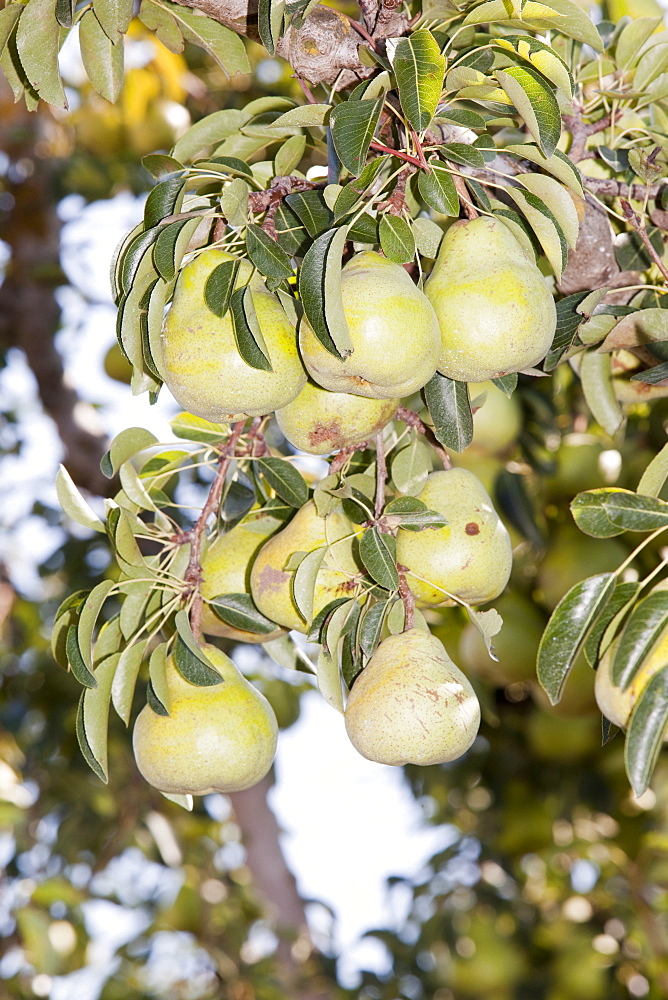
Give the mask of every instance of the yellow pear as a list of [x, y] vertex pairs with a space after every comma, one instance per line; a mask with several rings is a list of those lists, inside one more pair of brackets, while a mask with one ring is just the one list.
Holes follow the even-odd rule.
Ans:
[[133, 732], [133, 745], [137, 765], [144, 778], [156, 788], [169, 794], [203, 794], [238, 791], [252, 786], [261, 780], [271, 767], [276, 751], [278, 728], [275, 716], [267, 700], [240, 673], [230, 658], [214, 646], [205, 643], [201, 648], [221, 676], [221, 684], [205, 687], [193, 686], [180, 675], [171, 657], [167, 660], [166, 677], [170, 700], [170, 716], [160, 716], [147, 705], [140, 712]]
[[391, 765], [415, 764], [432, 765], [456, 759], [470, 747], [477, 734], [480, 722], [480, 706], [470, 682], [449, 657], [440, 641], [424, 631], [413, 628], [383, 640], [352, 687], [345, 710], [345, 724], [348, 737], [360, 754], [370, 760]]
[[267, 541], [258, 552], [251, 570], [251, 593], [256, 606], [266, 616], [286, 628], [306, 633], [309, 623], [301, 613], [294, 599], [293, 586], [296, 569], [287, 567], [295, 553], [310, 553], [317, 549], [324, 551], [324, 558], [317, 573], [313, 601], [313, 617], [331, 601], [343, 596], [354, 596], [360, 573], [352, 551], [352, 543], [355, 535], [361, 533], [362, 528], [352, 523], [342, 511], [334, 510], [325, 517], [319, 517], [314, 503], [311, 499], [300, 509], [286, 527]]
[[[289, 403], [303, 387], [307, 378], [297, 350], [296, 334], [279, 301], [256, 276], [251, 282], [251, 296], [260, 329], [263, 336], [273, 371], [258, 370], [245, 362], [238, 351], [230, 309], [221, 319], [206, 306], [204, 291], [207, 280], [217, 265], [235, 258], [221, 250], [209, 248], [183, 268], [177, 281], [172, 303], [165, 318], [161, 341], [161, 356], [155, 359], [160, 373], [173, 396], [187, 411], [212, 422], [220, 422], [263, 415]], [[246, 283], [251, 272], [251, 264], [242, 260], [236, 287]]]
[[462, 467], [431, 473], [418, 497], [432, 510], [438, 511], [449, 521], [446, 527], [415, 532], [399, 528], [396, 549], [397, 563], [407, 568], [407, 581], [420, 605], [452, 604], [449, 594], [473, 604], [485, 603], [498, 596], [507, 585], [512, 565], [512, 552], [510, 538], [481, 482], [474, 474]]
[[345, 392], [332, 392], [308, 381], [297, 397], [285, 406], [276, 411], [275, 416], [280, 429], [286, 438], [294, 447], [310, 454], [323, 455], [372, 439], [394, 417], [400, 399], [376, 399]]
[[490, 380], [472, 385], [470, 393], [471, 400], [475, 404], [475, 399], [485, 394], [484, 402], [473, 413], [473, 433], [472, 446], [493, 454], [506, 451], [516, 440], [520, 432], [522, 424], [522, 410], [516, 394], [509, 397]]
[[[257, 552], [266, 540], [266, 535], [250, 531], [242, 522], [216, 539], [205, 552], [201, 560], [202, 575], [200, 589], [203, 598], [207, 601], [224, 594], [243, 593], [250, 594], [250, 567]], [[281, 635], [284, 631], [279, 628], [270, 633], [254, 633], [227, 625], [204, 603], [202, 611], [202, 628], [205, 634], [228, 638], [241, 642], [266, 642]]]
[[478, 382], [535, 366], [544, 358], [551, 345], [556, 327], [556, 309], [553, 297], [542, 274], [503, 222], [492, 217], [480, 217], [475, 220], [454, 222], [443, 239], [435, 265], [425, 286], [425, 293], [434, 307], [439, 320], [442, 336], [442, 351], [438, 369], [442, 374], [459, 381]]
[[503, 619], [503, 628], [492, 640], [498, 661], [493, 660], [488, 653], [482, 636], [472, 623], [467, 623], [460, 638], [459, 653], [463, 667], [472, 673], [497, 686], [504, 687], [513, 683], [525, 681], [536, 681], [536, 655], [546, 620], [533, 602], [519, 593], [510, 591], [502, 595], [494, 606]]
[[404, 268], [373, 251], [364, 251], [352, 258], [341, 272], [341, 290], [344, 310], [354, 350], [345, 360], [340, 360], [323, 347], [305, 317], [300, 325], [300, 345], [303, 361], [315, 383], [335, 393], [352, 393], [377, 399], [395, 399], [409, 395], [423, 386], [434, 376], [440, 355], [440, 333], [435, 313], [424, 294], [414, 283]]
[[[627, 688], [623, 690], [612, 683], [612, 665], [621, 637], [614, 640], [601, 659], [595, 674], [595, 695], [599, 709], [610, 722], [623, 729], [627, 728], [631, 714], [639, 697], [653, 676], [668, 665], [668, 629], [665, 629]], [[668, 724], [664, 732], [664, 742], [668, 742]]]

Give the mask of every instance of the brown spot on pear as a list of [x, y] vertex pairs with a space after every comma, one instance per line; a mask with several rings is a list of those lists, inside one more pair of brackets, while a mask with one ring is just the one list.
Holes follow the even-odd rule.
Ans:
[[502, 374], [517, 372], [536, 365], [544, 358], [551, 345], [556, 327], [556, 307], [545, 278], [514, 236], [501, 220], [486, 216], [453, 224], [443, 238], [435, 265], [425, 286], [425, 293], [435, 309], [442, 335], [442, 349], [438, 369], [443, 374], [459, 381], [482, 382]]
[[507, 585], [512, 565], [512, 553], [509, 535], [480, 480], [472, 473], [462, 467], [431, 473], [418, 497], [430, 508], [442, 514], [449, 521], [446, 527], [415, 532], [399, 529], [396, 550], [397, 562], [407, 567], [407, 580], [420, 605], [452, 604], [449, 593], [473, 604], [484, 603], [497, 597]]
[[144, 778], [156, 788], [169, 794], [208, 794], [216, 791], [226, 793], [249, 788], [261, 780], [271, 767], [276, 751], [278, 728], [274, 713], [264, 696], [245, 679], [228, 656], [212, 645], [204, 644], [201, 649], [221, 675], [221, 684], [200, 688], [187, 682], [178, 671], [172, 658], [167, 660], [166, 677], [170, 700], [170, 716], [157, 715], [147, 704], [138, 715], [133, 732], [133, 746], [137, 765]]
[[449, 657], [440, 641], [426, 632], [414, 628], [383, 640], [353, 685], [345, 710], [345, 725], [348, 736], [360, 754], [370, 760], [391, 765], [415, 764], [422, 765], [438, 764], [458, 758], [471, 746], [480, 725], [480, 706], [470, 682]]
[[[178, 278], [172, 303], [164, 321], [159, 357], [155, 359], [161, 375], [175, 399], [189, 412], [213, 422], [220, 422], [263, 415], [287, 404], [299, 393], [306, 381], [306, 374], [299, 358], [295, 332], [276, 296], [269, 292], [260, 278], [251, 279], [252, 302], [273, 370], [266, 371], [253, 368], [244, 361], [238, 350], [230, 310], [221, 319], [209, 309], [204, 298], [205, 284], [218, 264], [234, 259], [232, 255], [217, 249], [207, 249], [183, 268]], [[242, 260], [237, 281], [237, 288], [248, 282], [251, 271], [250, 263]]]
[[414, 283], [404, 268], [373, 251], [364, 251], [353, 257], [341, 272], [341, 291], [344, 311], [354, 351], [342, 361], [325, 349], [315, 335], [307, 319], [302, 319], [299, 336], [300, 347], [304, 363], [314, 381], [331, 392], [350, 393], [377, 399], [397, 399], [411, 394], [424, 386], [434, 375], [440, 354], [440, 333], [435, 313], [425, 295]]

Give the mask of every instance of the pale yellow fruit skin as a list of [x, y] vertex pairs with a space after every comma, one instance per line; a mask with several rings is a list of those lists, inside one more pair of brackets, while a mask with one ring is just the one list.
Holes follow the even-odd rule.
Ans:
[[431, 473], [418, 497], [431, 509], [443, 514], [449, 522], [446, 527], [413, 532], [399, 529], [396, 550], [397, 562], [408, 569], [407, 580], [420, 605], [453, 604], [446, 594], [452, 594], [472, 604], [484, 603], [497, 597], [507, 584], [512, 566], [512, 552], [510, 538], [481, 482], [474, 474], [462, 467]]
[[254, 602], [262, 613], [284, 627], [306, 633], [309, 624], [299, 612], [292, 593], [292, 583], [295, 571], [286, 569], [286, 564], [295, 551], [309, 553], [329, 542], [330, 547], [325, 555], [316, 579], [313, 607], [313, 617], [330, 601], [343, 596], [354, 597], [360, 572], [352, 553], [353, 536], [362, 532], [361, 526], [355, 525], [340, 511], [334, 511], [325, 518], [318, 517], [314, 502], [310, 500], [302, 507], [285, 528], [266, 542], [256, 557], [251, 570], [251, 591]]
[[432, 304], [439, 320], [442, 337], [442, 351], [438, 369], [442, 374], [460, 381], [479, 382], [534, 366], [544, 358], [551, 345], [556, 327], [556, 309], [553, 297], [541, 273], [506, 226], [500, 221], [487, 216], [453, 223], [443, 239], [435, 265], [425, 286], [425, 293]]
[[[220, 536], [209, 546], [201, 560], [202, 577], [200, 590], [205, 602], [221, 595], [235, 593], [250, 593], [250, 566], [259, 548], [265, 543], [267, 536], [247, 530], [242, 523]], [[283, 635], [283, 629], [277, 628], [274, 632], [258, 634], [235, 628], [226, 624], [204, 603], [202, 610], [202, 628], [205, 634], [228, 638], [241, 642], [265, 642]]]
[[349, 393], [331, 392], [309, 381], [295, 399], [284, 407], [276, 411], [275, 416], [280, 429], [286, 438], [294, 447], [310, 454], [323, 455], [372, 439], [395, 416], [400, 399], [375, 399]]
[[[595, 686], [595, 695], [599, 709], [610, 722], [623, 729], [627, 728], [632, 711], [639, 697], [653, 676], [668, 665], [668, 628], [662, 634], [659, 640], [627, 688], [623, 690], [614, 685], [612, 679], [612, 663], [620, 640], [616, 639], [600, 660], [596, 673]], [[664, 742], [668, 742], [668, 724], [663, 735]]]
[[133, 745], [137, 765], [144, 778], [153, 786], [166, 793], [203, 795], [215, 792], [233, 792], [249, 788], [261, 780], [271, 767], [276, 751], [278, 728], [274, 713], [266, 699], [240, 673], [229, 657], [210, 644], [203, 644], [202, 649], [223, 678], [222, 683], [207, 687], [197, 687], [184, 680], [169, 658], [166, 675], [171, 704], [169, 717], [157, 715], [148, 705], [143, 708], [136, 721], [133, 736]]
[[[263, 415], [287, 404], [299, 393], [306, 381], [306, 374], [299, 358], [295, 332], [277, 298], [267, 290], [260, 279], [251, 282], [253, 304], [273, 368], [272, 372], [258, 370], [246, 364], [237, 350], [230, 310], [221, 319], [209, 310], [204, 299], [204, 287], [211, 272], [222, 262], [234, 259], [229, 253], [215, 249], [209, 249], [200, 254], [182, 270], [177, 282], [172, 304], [165, 318], [161, 341], [161, 357], [155, 359], [160, 372], [174, 398], [189, 412], [213, 422], [221, 422]], [[237, 288], [248, 278], [248, 266], [242, 262]]]
[[345, 723], [347, 734], [356, 750], [367, 759], [388, 765], [431, 765], [453, 760], [465, 753], [477, 735], [480, 722], [479, 702], [467, 678], [452, 661], [439, 640], [421, 630], [412, 629], [384, 639], [354, 683], [345, 710]]
[[373, 251], [365, 251], [356, 255], [341, 271], [341, 290], [344, 310], [354, 350], [343, 362], [323, 348], [306, 319], [302, 319], [299, 336], [302, 358], [314, 382], [333, 392], [345, 392], [377, 399], [395, 399], [411, 394], [424, 386], [434, 376], [440, 355], [440, 333], [435, 313], [425, 296], [402, 267]]
[[491, 453], [500, 453], [506, 451], [516, 440], [522, 427], [522, 410], [516, 395], [509, 397], [489, 380], [484, 382], [473, 384], [470, 393], [472, 403], [478, 395], [486, 394], [483, 404], [473, 413], [473, 434], [472, 445]]

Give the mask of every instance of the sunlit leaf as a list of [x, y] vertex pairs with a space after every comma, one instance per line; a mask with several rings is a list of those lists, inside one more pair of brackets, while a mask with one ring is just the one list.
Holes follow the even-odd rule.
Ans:
[[434, 427], [434, 433], [439, 441], [447, 447], [457, 452], [461, 452], [470, 445], [473, 437], [473, 420], [467, 383], [451, 379], [437, 372], [422, 390]]
[[429, 125], [436, 111], [442, 90], [445, 70], [445, 59], [434, 36], [427, 29], [418, 29], [407, 37], [400, 38], [396, 45], [392, 62], [397, 81], [401, 106], [403, 111], [412, 127], [418, 132], [425, 130]]

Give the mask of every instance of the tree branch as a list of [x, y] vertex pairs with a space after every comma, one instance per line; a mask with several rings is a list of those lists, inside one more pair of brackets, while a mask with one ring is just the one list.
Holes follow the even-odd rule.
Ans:
[[641, 239], [650, 256], [660, 271], [666, 281], [668, 281], [668, 270], [660, 255], [653, 246], [645, 229], [642, 225], [640, 219], [627, 200], [621, 198], [620, 201], [625, 218]]

